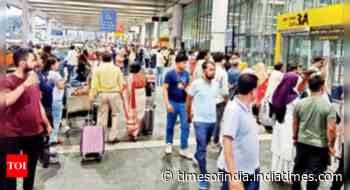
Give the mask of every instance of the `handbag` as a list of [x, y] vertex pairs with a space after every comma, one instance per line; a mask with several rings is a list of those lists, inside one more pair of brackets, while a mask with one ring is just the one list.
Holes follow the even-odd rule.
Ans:
[[270, 117], [270, 104], [268, 100], [268, 98], [264, 98], [266, 99], [262, 102], [259, 112], [259, 119], [260, 123], [264, 126], [271, 126], [271, 127], [275, 125], [276, 121], [275, 114], [272, 114], [272, 117]]

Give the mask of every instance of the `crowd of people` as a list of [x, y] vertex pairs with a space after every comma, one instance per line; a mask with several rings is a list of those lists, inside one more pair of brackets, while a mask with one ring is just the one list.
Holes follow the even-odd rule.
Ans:
[[[54, 162], [57, 155], [49, 151], [50, 146], [62, 144], [59, 134], [61, 125], [63, 132], [69, 131], [69, 126], [62, 126], [62, 118], [66, 88], [73, 86], [82, 88], [74, 93], [88, 95], [91, 105], [98, 99], [98, 108], [97, 125], [106, 129], [105, 138], [108, 143], [116, 143], [119, 123], [118, 116], [121, 112], [124, 99], [120, 96], [127, 90], [130, 83], [143, 85], [145, 77], [134, 74], [135, 66], [151, 69], [156, 75], [156, 85], [162, 88], [162, 98], [167, 112], [166, 121], [165, 154], [170, 155], [173, 151], [174, 130], [179, 115], [180, 123], [180, 156], [194, 161], [203, 177], [207, 174], [207, 146], [211, 143], [221, 151], [216, 163], [220, 172], [233, 176], [237, 174], [250, 176], [248, 181], [231, 178], [222, 180], [222, 190], [244, 189], [255, 190], [259, 189], [259, 180], [253, 177], [260, 172], [259, 153], [259, 130], [260, 125], [269, 126], [273, 130], [271, 147], [272, 155], [271, 171], [278, 173], [292, 173], [297, 174], [310, 173], [316, 176], [322, 174], [330, 163], [330, 157], [336, 155], [335, 139], [343, 133], [340, 123], [342, 113], [337, 113], [329, 96], [330, 90], [327, 85], [328, 72], [328, 61], [320, 56], [313, 59], [311, 67], [302, 69], [297, 64], [285, 66], [281, 63], [274, 64], [272, 72], [264, 63], [250, 65], [242, 60], [239, 53], [210, 52], [206, 50], [194, 50], [188, 51], [181, 49], [155, 48], [151, 49], [133, 46], [117, 47], [113, 45], [94, 50], [82, 49], [72, 46], [62, 59], [51, 46], [36, 46], [29, 49], [18, 48], [13, 55], [13, 62], [16, 69], [14, 73], [0, 77], [0, 91], [5, 98], [2, 100], [0, 121], [3, 125], [0, 135], [0, 171], [6, 170], [5, 158], [7, 154], [25, 152], [28, 156], [28, 178], [24, 179], [24, 190], [33, 190], [35, 169], [39, 159], [46, 168], [50, 162]], [[0, 189], [9, 190], [16, 189], [16, 178], [6, 178], [4, 172], [0, 173]], [[189, 148], [188, 140], [192, 123], [196, 140], [196, 151], [194, 155]], [[299, 180], [287, 179], [284, 183], [292, 183], [293, 190], [301, 189]], [[208, 180], [202, 178], [199, 182], [199, 189], [208, 189], [210, 185]], [[317, 189], [320, 181], [307, 181], [307, 189]], [[334, 181], [331, 190], [338, 190], [342, 185], [342, 181]], [[112, 126], [108, 130], [108, 116], [111, 109]], [[344, 167], [341, 163], [337, 172], [342, 175]], [[340, 148], [341, 162], [343, 163], [344, 151]], [[128, 130], [130, 137], [134, 134], [134, 130]], [[50, 159], [44, 159], [46, 153]]]

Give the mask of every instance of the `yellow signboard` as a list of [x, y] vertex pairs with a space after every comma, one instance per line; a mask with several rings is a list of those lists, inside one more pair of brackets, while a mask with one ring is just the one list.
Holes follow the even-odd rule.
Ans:
[[123, 37], [124, 36], [124, 32], [115, 32], [115, 36], [118, 37]]
[[284, 30], [294, 30], [303, 29], [311, 27], [316, 27], [333, 26], [344, 25], [345, 23], [344, 17], [345, 9], [345, 4], [335, 4], [337, 5], [332, 5], [325, 7], [309, 9], [304, 11], [288, 13], [281, 15], [277, 17], [277, 30], [281, 31]]

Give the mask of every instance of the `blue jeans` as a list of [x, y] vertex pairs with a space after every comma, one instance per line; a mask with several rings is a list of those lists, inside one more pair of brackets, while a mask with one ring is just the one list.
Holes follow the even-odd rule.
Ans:
[[76, 66], [75, 65], [71, 65], [67, 64], [68, 74], [67, 82], [68, 80], [68, 82], [72, 82], [70, 81], [73, 80], [75, 76], [75, 70]]
[[67, 65], [67, 61], [64, 61], [63, 63], [59, 65], [59, 69], [58, 70], [60, 74], [64, 79], [65, 76], [65, 71], [64, 70]]
[[123, 71], [124, 76], [128, 76], [129, 72], [129, 70], [128, 65], [125, 66], [124, 64]]
[[163, 84], [163, 67], [157, 67], [157, 85], [159, 85], [159, 86]]
[[58, 138], [59, 129], [61, 122], [62, 118], [62, 114], [63, 104], [62, 100], [54, 100], [52, 104], [52, 109], [53, 127], [52, 132], [50, 136], [50, 143], [54, 143], [57, 142]]
[[195, 129], [196, 141], [197, 145], [196, 148], [196, 152], [194, 156], [198, 162], [200, 171], [201, 174], [204, 175], [207, 173], [206, 166], [206, 160], [207, 146], [213, 133], [213, 131], [215, 127], [215, 123], [208, 123], [198, 122], [194, 122], [193, 124]]
[[180, 120], [181, 128], [180, 126], [181, 131], [181, 135], [180, 139], [181, 143], [180, 148], [183, 150], [188, 148], [189, 127], [188, 123], [188, 119], [185, 107], [185, 103], [179, 103], [170, 101], [170, 103], [173, 108], [173, 112], [169, 113], [168, 111], [167, 115], [167, 119], [166, 134], [166, 143], [169, 144], [173, 144], [174, 129], [178, 114], [180, 116]]
[[[253, 178], [255, 174], [256, 175], [260, 172], [260, 169], [256, 169], [255, 172], [256, 173], [252, 175], [248, 175], [249, 180], [248, 181], [244, 181], [243, 184], [245, 190], [259, 190], [259, 185], [260, 187], [259, 180], [256, 176], [256, 178], [257, 178], [254, 182]], [[222, 185], [221, 190], [229, 190], [229, 177], [224, 177], [220, 180], [222, 180]], [[219, 169], [219, 172], [225, 174], [222, 176], [229, 176], [228, 174], [225, 170]], [[242, 176], [243, 180], [244, 179], [247, 178]]]

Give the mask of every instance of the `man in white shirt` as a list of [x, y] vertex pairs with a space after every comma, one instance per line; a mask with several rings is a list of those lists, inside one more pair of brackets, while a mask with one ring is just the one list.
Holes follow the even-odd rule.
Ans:
[[[195, 130], [196, 140], [196, 153], [194, 157], [194, 161], [198, 164], [201, 176], [205, 176], [207, 173], [207, 164], [206, 160], [207, 146], [212, 135], [215, 127], [216, 121], [216, 98], [220, 93], [220, 89], [219, 85], [215, 79], [215, 63], [208, 61], [202, 64], [203, 76], [204, 77], [196, 79], [188, 89], [188, 94], [187, 98], [186, 107], [187, 114], [189, 118], [189, 122], [191, 122], [193, 114], [193, 125]], [[199, 179], [199, 189], [201, 190], [208, 189], [209, 183], [207, 180]]]
[[274, 69], [271, 73], [269, 80], [267, 89], [265, 98], [266, 97], [267, 97], [269, 101], [272, 96], [274, 91], [282, 80], [283, 76], [283, 71], [282, 73], [283, 64], [281, 63], [277, 63], [279, 64], [274, 65]]
[[163, 75], [164, 63], [164, 59], [163, 55], [161, 51], [163, 50], [159, 49], [156, 54], [156, 59], [157, 75], [157, 85], [161, 86], [163, 82]]
[[67, 61], [68, 72], [68, 76], [67, 81], [70, 81], [74, 74], [75, 69], [78, 63], [78, 55], [75, 49], [75, 46], [72, 45], [70, 48], [70, 49], [65, 60], [66, 61]]
[[220, 94], [216, 97], [216, 107], [217, 111], [216, 112], [217, 118], [215, 126], [213, 133], [213, 140], [214, 144], [218, 144], [219, 143], [220, 131], [220, 127], [226, 103], [228, 100], [229, 90], [228, 79], [228, 75], [225, 69], [224, 68], [224, 62], [225, 55], [221, 52], [214, 52], [212, 56], [215, 63], [216, 67], [215, 79], [219, 85], [220, 90]]
[[206, 60], [209, 60], [209, 54], [207, 50], [200, 50], [198, 54], [196, 59], [197, 59], [196, 67], [195, 68], [193, 75], [193, 80], [200, 78], [202, 78], [203, 74], [202, 65]]

